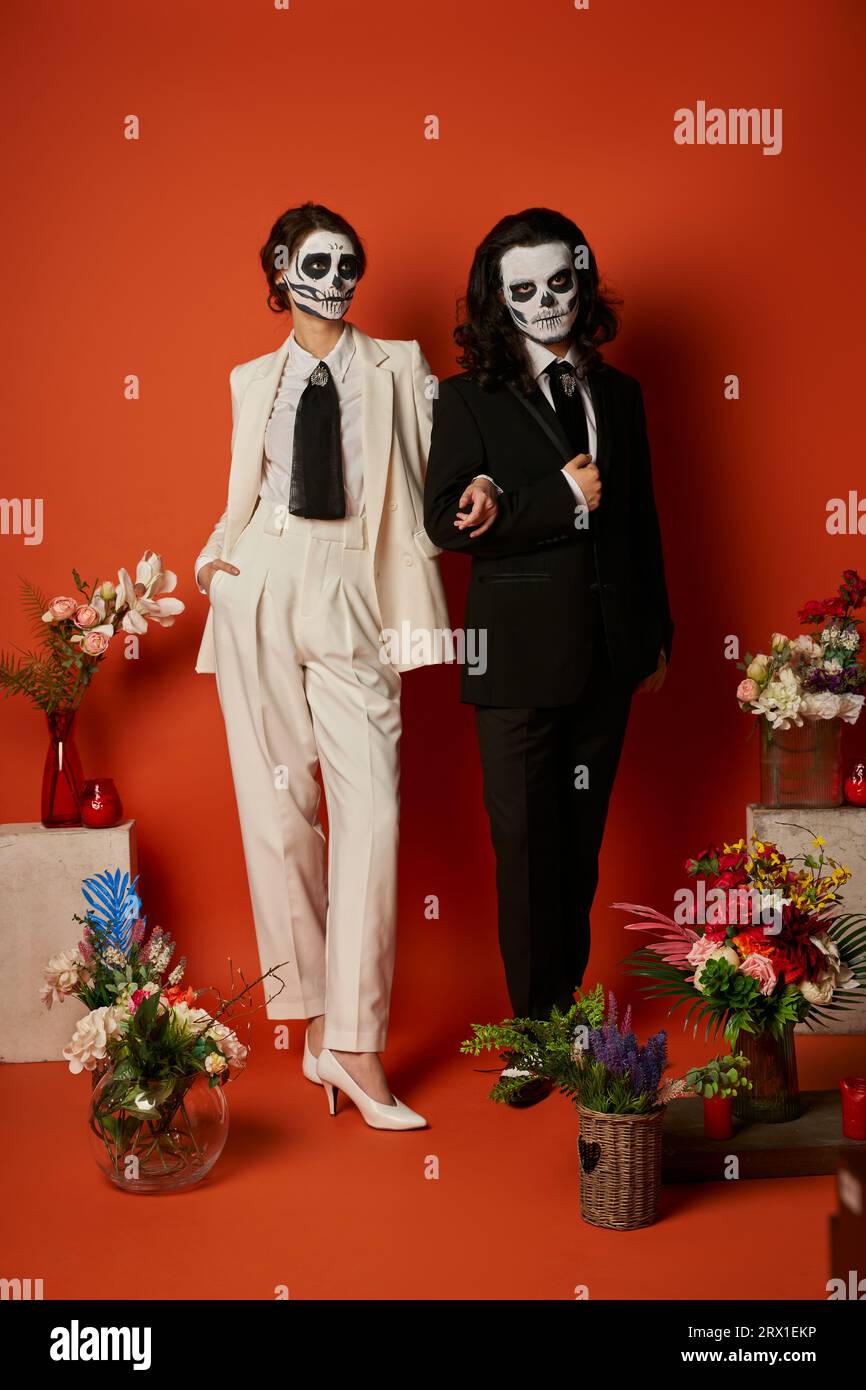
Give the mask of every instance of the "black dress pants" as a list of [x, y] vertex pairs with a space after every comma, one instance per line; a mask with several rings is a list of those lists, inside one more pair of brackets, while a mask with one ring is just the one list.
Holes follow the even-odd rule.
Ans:
[[500, 947], [514, 1017], [547, 1018], [554, 1003], [564, 1011], [571, 1005], [575, 988], [582, 983], [590, 948], [590, 912], [598, 881], [598, 862], [610, 797], [627, 726], [632, 689], [614, 678], [601, 640], [596, 641], [588, 683], [574, 704], [550, 708], [475, 707], [486, 803], [495, 853]]

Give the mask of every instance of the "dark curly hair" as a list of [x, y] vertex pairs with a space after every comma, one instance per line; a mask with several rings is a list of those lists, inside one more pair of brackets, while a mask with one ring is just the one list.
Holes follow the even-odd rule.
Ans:
[[[310, 232], [320, 230], [337, 233], [351, 239], [357, 249], [358, 281], [362, 278], [366, 268], [366, 255], [360, 238], [350, 223], [345, 218], [322, 205], [309, 202], [289, 209], [276, 220], [260, 253], [260, 259], [268, 284], [268, 306], [275, 313], [291, 312], [292, 306], [288, 291], [280, 280], [295, 249]], [[283, 263], [277, 265], [278, 257]]]
[[524, 336], [514, 323], [501, 294], [501, 262], [503, 254], [514, 246], [532, 246], [559, 240], [571, 248], [586, 247], [587, 268], [576, 267], [579, 295], [578, 315], [572, 330], [572, 340], [579, 350], [578, 370], [582, 373], [602, 362], [599, 347], [615, 338], [620, 324], [616, 309], [621, 302], [600, 284], [595, 257], [581, 229], [569, 218], [548, 208], [531, 208], [502, 218], [481, 242], [474, 255], [465, 298], [458, 307], [458, 315], [463, 315], [453, 335], [460, 350], [459, 365], [485, 389], [508, 382], [529, 395], [534, 386], [523, 345]]

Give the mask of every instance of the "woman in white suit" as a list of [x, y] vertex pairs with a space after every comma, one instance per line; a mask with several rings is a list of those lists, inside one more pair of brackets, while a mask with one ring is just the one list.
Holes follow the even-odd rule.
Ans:
[[[281, 975], [287, 984], [267, 1008], [271, 1018], [306, 1018], [303, 1074], [325, 1086], [332, 1114], [340, 1091], [356, 1103], [368, 1125], [384, 1129], [418, 1128], [427, 1122], [391, 1095], [379, 1056], [385, 1045], [395, 948], [401, 671], [437, 658], [448, 619], [434, 547], [423, 528], [423, 486], [431, 418], [429, 368], [416, 342], [385, 342], [368, 337], [344, 319], [365, 267], [363, 244], [346, 220], [322, 206], [306, 204], [280, 216], [260, 254], [273, 311], [292, 314], [294, 327], [279, 349], [231, 370], [233, 432], [227, 506], [195, 563], [196, 582], [211, 603], [195, 670], [215, 673], [229, 749], [262, 969], [289, 960]], [[317, 769], [321, 769], [329, 824], [328, 870], [319, 811]]]

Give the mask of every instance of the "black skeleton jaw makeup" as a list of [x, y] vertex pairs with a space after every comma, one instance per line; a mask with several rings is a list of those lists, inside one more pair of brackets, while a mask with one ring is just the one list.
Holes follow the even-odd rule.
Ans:
[[543, 345], [560, 342], [569, 336], [577, 316], [579, 300], [578, 281], [570, 250], [564, 242], [550, 242], [530, 247], [511, 247], [503, 255], [501, 263], [502, 285], [506, 305], [515, 324], [526, 336]]
[[345, 315], [353, 297], [358, 277], [358, 260], [356, 247], [350, 239], [337, 233], [316, 230], [310, 233], [299, 246], [294, 254], [291, 267], [282, 277], [294, 307], [305, 313], [328, 320], [340, 319]]

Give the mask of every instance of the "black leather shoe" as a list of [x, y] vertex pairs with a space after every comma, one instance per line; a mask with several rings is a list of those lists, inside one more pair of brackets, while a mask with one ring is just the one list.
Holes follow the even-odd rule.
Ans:
[[[527, 1079], [524, 1084], [512, 1093], [505, 1103], [515, 1108], [527, 1108], [535, 1105], [547, 1098], [553, 1090], [553, 1083], [546, 1078], [540, 1077], [534, 1077], [529, 1073], [525, 1073]], [[506, 1068], [501, 1074], [501, 1079], [522, 1075], [518, 1068]]]

